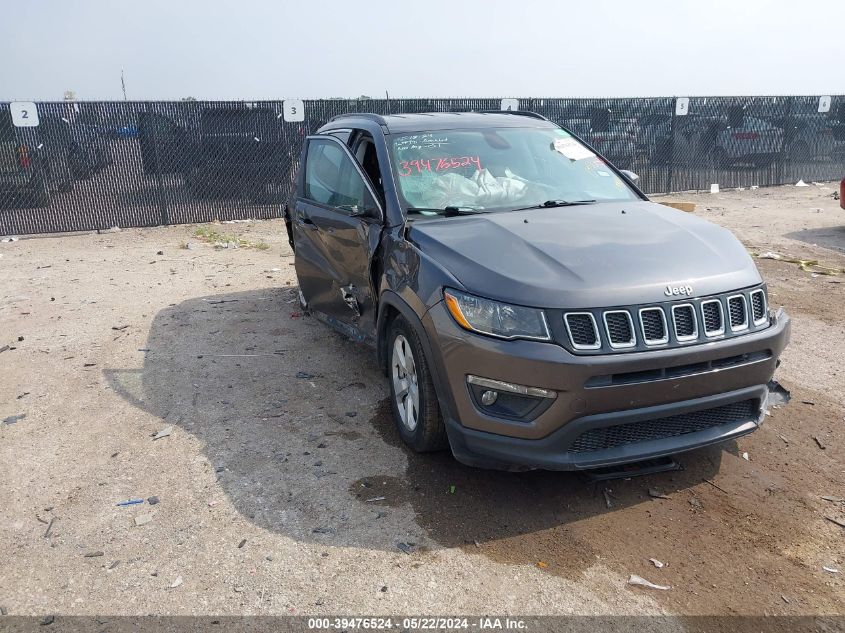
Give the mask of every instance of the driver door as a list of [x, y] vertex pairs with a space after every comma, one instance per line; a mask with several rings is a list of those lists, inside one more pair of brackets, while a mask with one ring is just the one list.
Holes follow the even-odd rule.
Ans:
[[369, 180], [346, 146], [335, 137], [320, 135], [308, 137], [303, 153], [304, 165], [292, 216], [292, 231], [295, 249], [295, 268], [305, 302], [315, 316], [357, 339], [374, 338], [376, 317], [376, 295], [371, 276], [372, 259], [381, 237], [383, 212]]

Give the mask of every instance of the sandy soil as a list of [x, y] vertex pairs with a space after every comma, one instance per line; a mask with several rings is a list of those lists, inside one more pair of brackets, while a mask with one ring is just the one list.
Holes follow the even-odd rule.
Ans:
[[[841, 614], [845, 611], [843, 529], [823, 517], [845, 518], [845, 507], [821, 496], [845, 497], [845, 361], [844, 277], [817, 276], [783, 261], [759, 260], [774, 305], [784, 305], [793, 317], [793, 338], [777, 377], [794, 395], [790, 405], [772, 411], [763, 429], [737, 442], [681, 456], [682, 471], [598, 485], [567, 473], [508, 474], [473, 470], [455, 463], [449, 455], [419, 456], [403, 450], [386, 410], [387, 385], [370, 352], [298, 313], [292, 258], [280, 220], [214, 226], [270, 248], [218, 250], [194, 237], [194, 227], [185, 226], [22, 240], [0, 245], [0, 344], [15, 348], [0, 353], [0, 418], [27, 416], [0, 428], [0, 605], [10, 614], [307, 614], [362, 613], [667, 614]], [[845, 213], [831, 197], [832, 185], [677, 196], [698, 203], [697, 214], [731, 228], [753, 252], [771, 251], [845, 268]], [[672, 589], [658, 591], [625, 585], [632, 572]], [[118, 507], [118, 501], [153, 496], [159, 503]], [[668, 499], [649, 498], [648, 488], [658, 488]], [[668, 564], [658, 570], [649, 557]], [[152, 438], [168, 427], [169, 437]]]

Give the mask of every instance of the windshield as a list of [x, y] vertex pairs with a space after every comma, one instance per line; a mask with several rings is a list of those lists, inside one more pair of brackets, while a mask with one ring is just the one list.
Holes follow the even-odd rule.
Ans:
[[493, 211], [540, 205], [549, 200], [574, 202], [585, 201], [635, 200], [639, 197], [606, 163], [564, 130], [555, 128], [492, 128], [454, 130], [396, 135], [392, 140], [392, 159], [401, 195], [409, 212], [431, 213], [450, 207], [479, 211]]

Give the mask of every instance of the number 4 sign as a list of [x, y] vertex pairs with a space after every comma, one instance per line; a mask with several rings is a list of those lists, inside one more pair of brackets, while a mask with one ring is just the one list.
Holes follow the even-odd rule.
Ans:
[[13, 124], [17, 127], [35, 127], [39, 125], [39, 119], [36, 104], [32, 102], [12, 102], [9, 106]]
[[288, 99], [283, 102], [283, 116], [285, 122], [300, 122], [304, 121], [304, 104], [302, 100], [296, 99]]

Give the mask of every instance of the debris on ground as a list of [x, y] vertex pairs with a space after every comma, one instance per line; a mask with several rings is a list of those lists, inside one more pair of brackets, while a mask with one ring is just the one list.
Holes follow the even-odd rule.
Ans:
[[654, 558], [650, 558], [649, 560], [656, 568], [660, 569], [668, 565]]
[[112, 226], [111, 228], [105, 229], [98, 229], [96, 233], [101, 234], [116, 233], [121, 231], [121, 228], [117, 226]]
[[183, 584], [183, 580], [181, 576], [179, 576], [171, 583], [170, 587], [171, 589], [176, 588], [182, 585]]
[[329, 527], [317, 527], [312, 529], [312, 533], [319, 534], [336, 534], [336, 529]]
[[648, 494], [651, 498], [660, 499], [670, 499], [670, 497], [653, 488], [648, 489]]
[[809, 185], [802, 180], [804, 179], [799, 179], [799, 181], [793, 186], [800, 187], [808, 187], [811, 185]]
[[749, 461], [750, 461], [748, 452], [743, 452], [742, 455], [741, 455], [744, 460]]
[[821, 495], [821, 499], [827, 501], [835, 503], [845, 503], [845, 498], [826, 495], [822, 496]]
[[147, 502], [151, 505], [155, 505], [159, 503], [159, 498], [156, 496], [152, 496], [147, 499]]
[[612, 491], [609, 489], [605, 488], [603, 491], [603, 495], [605, 500], [606, 506], [608, 509], [612, 508], [612, 503], [611, 499], [613, 495], [612, 496]]
[[548, 568], [548, 563], [547, 563], [543, 561], [538, 561], [535, 566], [541, 569], [545, 569]]
[[825, 444], [822, 441], [819, 436], [813, 436], [813, 438], [816, 443], [820, 449], [825, 450], [826, 448]]
[[670, 590], [672, 587], [665, 585], [659, 585], [651, 582], [635, 574], [631, 574], [628, 580], [628, 584], [631, 585], [641, 586], [653, 589], [662, 590]]
[[845, 520], [843, 520], [832, 517], [825, 516], [824, 518], [829, 521], [839, 526], [840, 527], [845, 528]]
[[117, 331], [121, 331], [126, 329], [130, 326], [127, 324], [126, 325], [116, 326], [112, 326], [111, 329]]
[[95, 551], [89, 552], [84, 554], [84, 558], [91, 558], [100, 557], [104, 556], [104, 552], [97, 550], [99, 551]]
[[22, 414], [12, 415], [3, 419], [3, 423], [7, 425], [11, 425], [16, 423], [25, 418], [27, 414]]
[[43, 536], [45, 538], [49, 538], [53, 525], [56, 519], [55, 517], [52, 517], [47, 527]]
[[826, 572], [833, 574], [839, 574], [840, 572], [837, 568], [825, 566], [824, 565], [822, 569]]
[[115, 504], [117, 506], [128, 506], [140, 504], [144, 504], [144, 500], [140, 498], [135, 498], [122, 501]]
[[712, 481], [708, 479], [704, 479], [703, 481], [718, 490], [726, 494], [728, 494], [728, 492], [723, 488], [716, 484]]
[[298, 371], [295, 377], [299, 379], [310, 380], [316, 377], [314, 374], [311, 374], [307, 372], [302, 371]]
[[239, 543], [237, 547], [240, 549], [244, 547], [247, 541], [247, 539], [242, 539]]
[[371, 498], [365, 500], [365, 502], [369, 503], [374, 502], [383, 501], [387, 498], [383, 496], [380, 496]]
[[696, 510], [703, 510], [703, 505], [701, 501], [697, 498], [692, 496], [689, 500], [690, 505]]
[[141, 526], [147, 524], [151, 522], [153, 518], [151, 514], [146, 514], [142, 515], [135, 516], [134, 522], [136, 526]]
[[400, 542], [396, 545], [400, 550], [406, 554], [411, 554], [413, 550], [415, 543], [410, 543]]
[[787, 604], [790, 604], [790, 602], [789, 598], [784, 595], [781, 595], [781, 599]]
[[169, 436], [173, 431], [173, 426], [167, 426], [153, 436], [153, 440], [157, 440]]
[[112, 562], [107, 569], [109, 570], [113, 570], [114, 569], [119, 565], [121, 561], [119, 559]]

